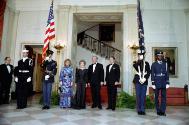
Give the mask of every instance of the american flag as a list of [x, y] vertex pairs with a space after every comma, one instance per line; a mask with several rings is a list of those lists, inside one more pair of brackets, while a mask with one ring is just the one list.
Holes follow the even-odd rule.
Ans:
[[137, 9], [137, 14], [138, 28], [138, 34], [139, 42], [139, 46], [144, 46], [145, 45], [144, 40], [144, 32], [143, 23], [141, 10], [140, 5], [140, 0], [137, 0], [137, 6], [138, 4]]
[[50, 9], [48, 19], [45, 33], [45, 37], [44, 44], [42, 52], [42, 56], [43, 60], [44, 60], [46, 56], [46, 52], [49, 48], [49, 45], [50, 41], [54, 39], [55, 37], [55, 24], [53, 10], [53, 0], [50, 7]]

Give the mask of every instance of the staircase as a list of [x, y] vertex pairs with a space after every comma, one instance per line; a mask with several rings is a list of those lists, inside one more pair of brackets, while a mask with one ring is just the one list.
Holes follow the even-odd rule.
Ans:
[[115, 48], [97, 39], [93, 38], [93, 37], [86, 34], [85, 35], [85, 31], [82, 32], [77, 35], [77, 45], [90, 51], [97, 55], [98, 55], [106, 59], [110, 58], [110, 56], [114, 56], [116, 59], [116, 63], [120, 65], [121, 65], [121, 50]]

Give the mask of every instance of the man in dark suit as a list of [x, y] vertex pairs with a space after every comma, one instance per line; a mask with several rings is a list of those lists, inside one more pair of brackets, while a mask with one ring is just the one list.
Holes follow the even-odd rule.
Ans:
[[102, 109], [101, 101], [100, 92], [101, 85], [103, 85], [104, 79], [104, 72], [103, 65], [99, 63], [97, 63], [98, 58], [97, 56], [93, 56], [92, 59], [92, 63], [94, 64], [91, 64], [88, 68], [88, 79], [91, 87], [92, 101], [93, 101], [92, 108], [96, 108], [98, 106], [99, 109]]
[[6, 57], [5, 59], [5, 63], [1, 65], [0, 66], [0, 84], [1, 82], [0, 89], [0, 104], [9, 104], [9, 99], [10, 89], [12, 81], [13, 71], [13, 65], [9, 64], [11, 63], [11, 59], [10, 57]]
[[115, 64], [115, 57], [111, 56], [110, 59], [110, 63], [111, 64], [107, 65], [106, 70], [106, 77], [105, 79], [106, 83], [104, 84], [107, 84], [108, 98], [108, 105], [107, 109], [112, 109], [114, 111], [116, 106], [116, 102], [117, 90], [117, 85], [119, 84], [120, 76], [120, 68], [118, 64]]

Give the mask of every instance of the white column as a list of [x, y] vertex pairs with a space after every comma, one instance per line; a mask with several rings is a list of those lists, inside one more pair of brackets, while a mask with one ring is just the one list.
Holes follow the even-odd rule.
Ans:
[[11, 44], [10, 48], [11, 46], [10, 50], [11, 48], [10, 53], [10, 57], [12, 58], [12, 62], [14, 62], [15, 58], [15, 50], [16, 46], [15, 48], [16, 44], [17, 35], [18, 21], [20, 12], [18, 11], [17, 10], [14, 14], [14, 20], [12, 28], [12, 33], [11, 42], [10, 46]]
[[129, 47], [128, 49], [129, 42], [136, 41], [138, 41], [138, 38], [137, 33], [138, 35], [137, 28], [137, 13], [136, 15], [137, 10], [136, 6], [127, 6], [123, 14], [123, 70], [122, 68], [123, 76], [123, 90], [128, 93], [131, 94], [133, 93], [133, 82], [132, 84], [133, 76], [133, 68], [132, 66], [133, 58], [132, 49], [131, 51]]
[[63, 62], [66, 58], [70, 58], [71, 60], [71, 56], [72, 40], [72, 35], [73, 19], [73, 14], [70, 10], [71, 6], [68, 6], [64, 5], [66, 6], [61, 6], [58, 10], [58, 17], [57, 21], [58, 19], [57, 32], [57, 40], [62, 40], [64, 41], [66, 46], [65, 47], [61, 52], [60, 59], [60, 65], [64, 63]]
[[6, 11], [5, 9], [4, 24], [3, 34], [2, 45], [2, 55], [3, 57], [8, 56], [10, 56], [12, 60], [12, 63], [14, 63], [15, 52], [16, 40], [17, 34], [17, 30], [19, 14], [21, 12], [12, 9], [7, 6]]
[[10, 10], [8, 6], [7, 6], [4, 13], [4, 17], [3, 28], [2, 40], [1, 47], [1, 58], [0, 56], [1, 60], [1, 63], [3, 63], [4, 59], [7, 54], [6, 53], [6, 47], [7, 41], [8, 31], [9, 23], [9, 19], [10, 15], [9, 17], [10, 11]]
[[[189, 71], [189, 35], [188, 37], [189, 31], [189, 9], [185, 11], [186, 19], [185, 23], [186, 21], [186, 29], [187, 43], [187, 52], [188, 62], [188, 66], [187, 64], [188, 68], [188, 73]], [[188, 80], [189, 78], [189, 73], [188, 75]], [[189, 98], [189, 94], [188, 92], [188, 96]], [[188, 82], [187, 84], [189, 85]]]

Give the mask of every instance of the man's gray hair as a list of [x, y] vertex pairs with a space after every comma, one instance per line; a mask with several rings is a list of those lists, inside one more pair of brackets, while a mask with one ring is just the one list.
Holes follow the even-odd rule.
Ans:
[[97, 61], [98, 59], [98, 57], [94, 55], [95, 56], [91, 56], [93, 57], [91, 58], [96, 57]]

